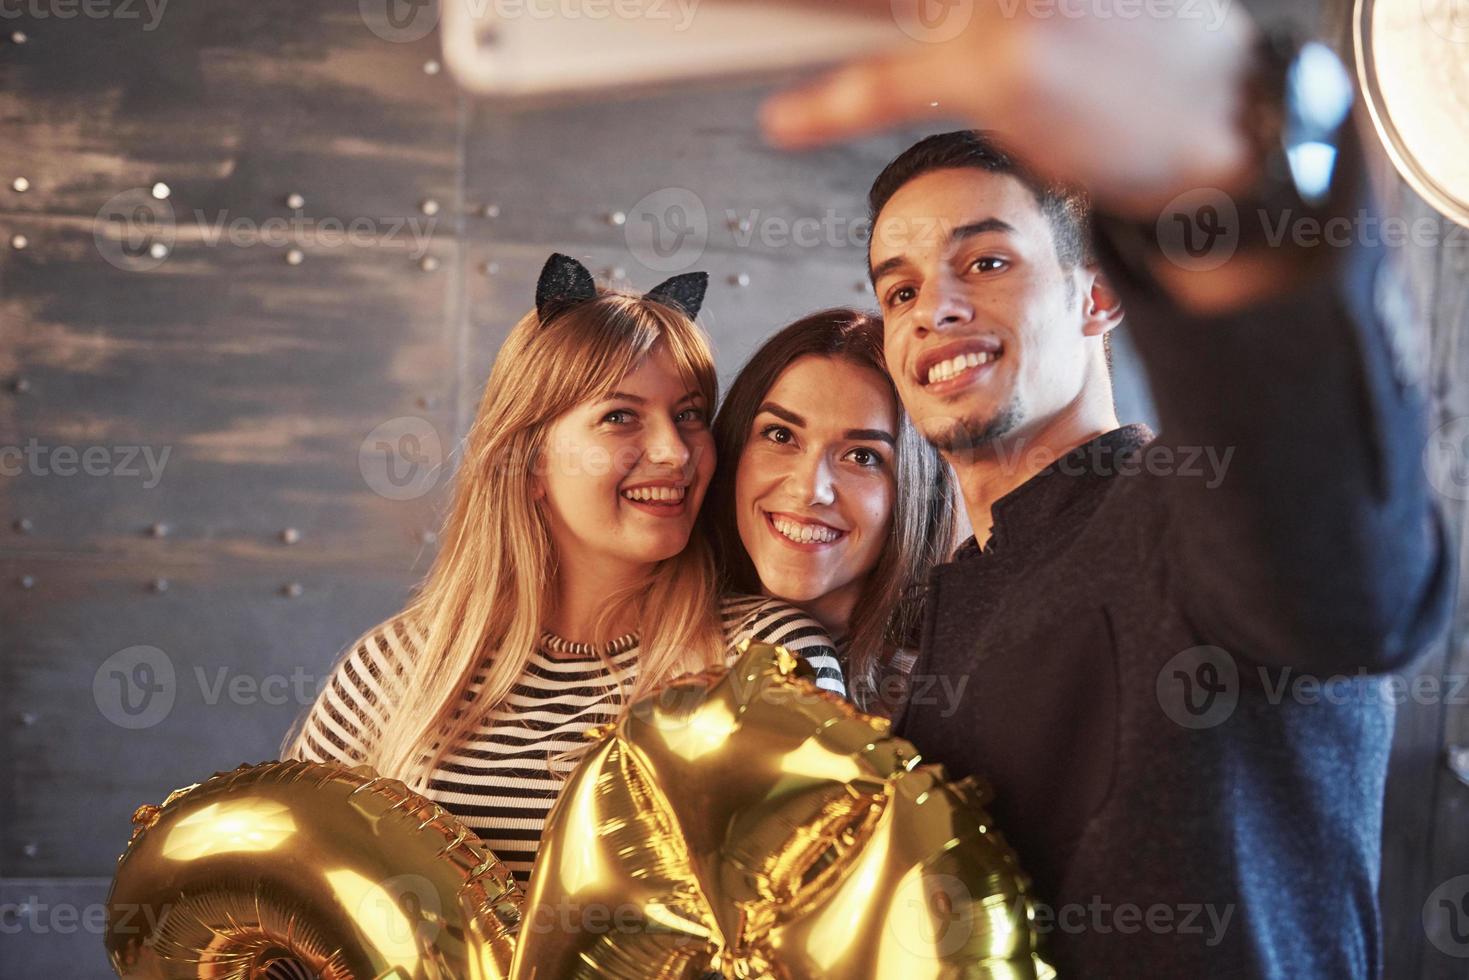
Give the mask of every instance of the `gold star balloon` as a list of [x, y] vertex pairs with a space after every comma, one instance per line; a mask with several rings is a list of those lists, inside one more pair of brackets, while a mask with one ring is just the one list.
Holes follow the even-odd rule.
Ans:
[[1055, 974], [1038, 955], [1026, 877], [985, 813], [986, 792], [973, 781], [947, 782], [939, 766], [922, 764], [911, 744], [890, 736], [888, 724], [817, 688], [809, 666], [781, 648], [747, 644], [732, 668], [680, 678], [596, 732], [552, 811], [526, 899], [491, 853], [442, 808], [369, 770], [292, 761], [243, 767], [173, 793], [161, 807], [140, 807], [109, 898], [107, 946], [115, 971], [128, 978], [453, 980], [752, 980], [1050, 978]]
[[1050, 978], [1054, 972], [1038, 955], [1026, 877], [983, 809], [987, 795], [974, 781], [948, 782], [937, 765], [922, 765], [912, 745], [890, 736], [888, 724], [817, 688], [809, 667], [782, 648], [748, 644], [732, 668], [683, 678], [633, 706], [622, 720], [592, 734], [596, 741], [559, 795], [536, 862], [511, 972], [514, 980], [695, 980], [699, 978], [902, 978]]
[[301, 762], [272, 762], [238, 769], [172, 793], [161, 806], [143, 805], [135, 814], [133, 836], [120, 860], [108, 903], [107, 949], [114, 969], [121, 977], [256, 980], [393, 978], [397, 980], [500, 980], [509, 963], [522, 895], [507, 870], [457, 819], [397, 781], [375, 777], [370, 769]]

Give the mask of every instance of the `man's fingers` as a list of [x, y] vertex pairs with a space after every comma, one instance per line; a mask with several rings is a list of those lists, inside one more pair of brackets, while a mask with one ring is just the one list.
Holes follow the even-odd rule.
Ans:
[[917, 58], [906, 56], [869, 60], [844, 67], [814, 82], [773, 96], [761, 106], [760, 120], [765, 137], [776, 145], [791, 148], [818, 145], [860, 135], [933, 114], [931, 104], [936, 98]]

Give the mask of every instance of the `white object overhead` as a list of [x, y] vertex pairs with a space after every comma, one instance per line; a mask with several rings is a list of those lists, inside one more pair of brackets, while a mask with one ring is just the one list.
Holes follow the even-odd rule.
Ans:
[[759, 74], [833, 62], [888, 46], [905, 37], [891, 18], [855, 13], [836, 3], [824, 9], [749, 0], [441, 0], [441, 31], [444, 60], [463, 89], [484, 95], [521, 96], [586, 93], [701, 79]]
[[1359, 81], [1375, 125], [1390, 156], [1401, 175], [1431, 205], [1451, 219], [1469, 227], [1469, 16], [1461, 0], [1356, 0], [1355, 43]]

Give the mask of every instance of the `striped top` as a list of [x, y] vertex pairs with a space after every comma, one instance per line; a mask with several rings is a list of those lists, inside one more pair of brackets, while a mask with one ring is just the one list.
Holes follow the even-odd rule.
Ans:
[[[528, 879], [547, 815], [564, 780], [551, 773], [551, 757], [581, 747], [586, 730], [614, 719], [619, 686], [630, 687], [637, 678], [638, 663], [636, 638], [630, 637], [611, 645], [610, 666], [593, 652], [571, 644], [549, 642], [534, 651], [526, 669], [504, 702], [494, 707], [458, 748], [448, 753], [433, 770], [426, 795], [471, 828], [523, 884]], [[404, 631], [374, 631], [339, 665], [319, 695], [286, 758], [355, 765], [365, 761], [363, 730], [382, 727], [383, 682], [413, 655]], [[728, 596], [721, 601], [721, 621], [731, 651], [744, 640], [782, 645], [805, 658], [816, 671], [818, 686], [845, 696], [843, 677], [826, 631], [810, 617], [782, 601], [752, 596]], [[482, 686], [483, 674], [477, 674], [464, 699], [472, 701]]]

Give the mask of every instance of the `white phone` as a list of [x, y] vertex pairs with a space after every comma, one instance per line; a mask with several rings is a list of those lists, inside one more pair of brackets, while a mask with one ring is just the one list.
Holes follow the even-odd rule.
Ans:
[[464, 90], [501, 97], [588, 94], [692, 80], [751, 76], [832, 63], [890, 46], [903, 37], [892, 18], [844, 4], [784, 4], [762, 0], [441, 0], [440, 23], [444, 61]]

